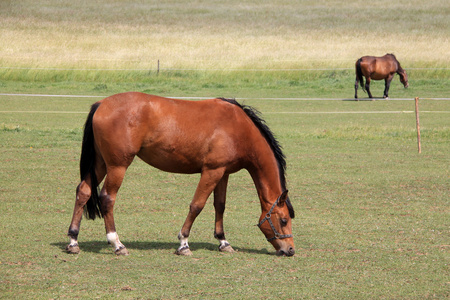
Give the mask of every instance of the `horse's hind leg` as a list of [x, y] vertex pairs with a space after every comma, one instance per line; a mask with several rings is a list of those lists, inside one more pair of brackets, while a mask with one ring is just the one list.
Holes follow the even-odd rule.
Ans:
[[100, 195], [101, 206], [105, 224], [106, 234], [107, 239], [108, 243], [112, 245], [117, 255], [128, 255], [129, 253], [125, 246], [120, 242], [119, 237], [116, 231], [113, 213], [113, 210], [117, 193], [120, 187], [124, 177], [127, 167], [119, 166], [121, 167], [109, 167], [107, 173], [106, 179]]
[[81, 251], [78, 244], [78, 236], [80, 228], [80, 225], [84, 208], [91, 195], [91, 190], [90, 177], [89, 179], [84, 180], [77, 186], [76, 195], [76, 200], [71, 223], [69, 227], [68, 234], [70, 241], [68, 246], [67, 244], [66, 250], [68, 253], [77, 254]]
[[366, 79], [365, 88], [368, 94], [369, 98], [371, 98], [372, 100], [373, 97], [370, 91], [370, 77]]
[[[76, 254], [80, 252], [78, 241], [78, 236], [80, 228], [80, 225], [84, 209], [84, 207], [91, 196], [92, 190], [91, 178], [88, 176], [77, 186], [76, 195], [76, 200], [71, 223], [69, 227], [68, 234], [70, 241], [69, 245], [66, 248], [66, 252]], [[97, 168], [98, 172], [96, 172], [97, 179], [99, 182], [103, 180], [104, 174], [105, 174], [103, 168]]]
[[357, 90], [358, 90], [359, 81], [358, 77], [356, 77], [355, 86], [355, 99], [358, 100]]
[[219, 247], [219, 251], [228, 252], [234, 252], [234, 250], [226, 239], [225, 237], [223, 223], [223, 217], [225, 209], [226, 196], [226, 192], [228, 180], [229, 175], [225, 175], [220, 181], [216, 187], [214, 191], [214, 196], [215, 218], [215, 226], [214, 237], [219, 240], [220, 243]]

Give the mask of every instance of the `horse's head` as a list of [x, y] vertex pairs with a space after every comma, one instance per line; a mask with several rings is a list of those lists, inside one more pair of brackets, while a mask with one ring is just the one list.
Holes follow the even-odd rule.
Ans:
[[400, 76], [400, 80], [401, 82], [404, 86], [404, 88], [408, 88], [409, 86], [408, 79], [406, 71], [403, 70], [403, 69], [398, 73]]
[[292, 231], [291, 219], [294, 218], [294, 211], [287, 194], [288, 191], [284, 191], [281, 195], [274, 203], [269, 210], [262, 212], [258, 226], [264, 234], [269, 242], [273, 245], [276, 250], [277, 255], [289, 256], [293, 256], [295, 253]]

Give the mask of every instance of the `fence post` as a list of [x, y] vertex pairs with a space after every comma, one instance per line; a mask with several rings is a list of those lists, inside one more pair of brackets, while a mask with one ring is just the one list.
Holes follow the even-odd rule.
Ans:
[[418, 149], [418, 153], [421, 153], [421, 147], [420, 132], [419, 115], [419, 110], [418, 103], [419, 97], [416, 97], [415, 100], [415, 105], [416, 123], [417, 133]]

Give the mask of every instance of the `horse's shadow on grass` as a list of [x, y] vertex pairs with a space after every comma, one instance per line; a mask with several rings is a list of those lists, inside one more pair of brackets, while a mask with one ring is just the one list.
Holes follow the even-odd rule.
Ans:
[[362, 101], [371, 101], [382, 100], [386, 100], [385, 98], [381, 97], [375, 97], [373, 98], [357, 98], [359, 99], [351, 98], [346, 98], [341, 100], [344, 101], [357, 101], [355, 102]]
[[[134, 250], [172, 250], [173, 254], [175, 251], [179, 246], [179, 243], [175, 242], [150, 242], [128, 241], [123, 241], [124, 244], [131, 253], [133, 249]], [[114, 252], [112, 247], [105, 241], [88, 241], [86, 242], [79, 242], [79, 245], [82, 252], [98, 253], [102, 253], [110, 251], [112, 253]], [[201, 242], [190, 242], [190, 247], [193, 252], [200, 250], [207, 250], [217, 252], [219, 252], [218, 248], [218, 244], [209, 243]], [[240, 247], [233, 246], [235, 251], [244, 253], [253, 254], [273, 254], [266, 249], [255, 249]], [[53, 243], [51, 245], [60, 249], [64, 252], [66, 252], [67, 243], [61, 242]]]

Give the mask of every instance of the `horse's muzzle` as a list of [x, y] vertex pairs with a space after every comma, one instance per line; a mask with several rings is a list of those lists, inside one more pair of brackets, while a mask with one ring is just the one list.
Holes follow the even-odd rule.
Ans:
[[295, 251], [293, 247], [290, 247], [286, 250], [281, 249], [277, 251], [277, 255], [280, 256], [293, 256], [295, 253]]

